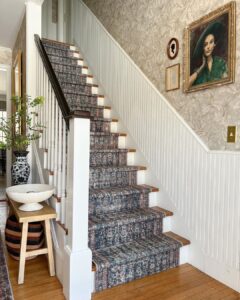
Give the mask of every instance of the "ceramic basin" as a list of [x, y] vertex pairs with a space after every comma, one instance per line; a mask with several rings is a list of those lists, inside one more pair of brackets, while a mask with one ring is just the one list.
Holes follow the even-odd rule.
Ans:
[[44, 184], [23, 184], [21, 185], [17, 185], [9, 187], [6, 189], [6, 193], [10, 199], [20, 203], [24, 203], [19, 208], [20, 210], [25, 211], [33, 211], [40, 210], [43, 206], [39, 203], [48, 199], [53, 195], [54, 191], [54, 187], [50, 185]]

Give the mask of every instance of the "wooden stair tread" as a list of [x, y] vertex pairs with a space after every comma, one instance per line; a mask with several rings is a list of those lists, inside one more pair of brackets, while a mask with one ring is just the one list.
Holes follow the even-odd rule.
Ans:
[[139, 170], [147, 170], [147, 167], [143, 166], [139, 166], [138, 169]]
[[151, 189], [151, 192], [159, 192], [159, 188], [155, 187], [145, 184], [141, 184], [141, 186]]
[[183, 247], [184, 246], [189, 245], [190, 243], [190, 241], [170, 231], [169, 232], [165, 232], [164, 234], [169, 237], [181, 243]]
[[62, 44], [68, 46], [74, 46], [74, 44], [67, 43], [58, 41], [56, 40], [44, 38], [42, 38], [43, 41], [56, 43], [57, 44]]
[[156, 211], [158, 211], [164, 213], [165, 217], [172, 216], [173, 216], [173, 212], [170, 211], [160, 207], [156, 206], [150, 208]]

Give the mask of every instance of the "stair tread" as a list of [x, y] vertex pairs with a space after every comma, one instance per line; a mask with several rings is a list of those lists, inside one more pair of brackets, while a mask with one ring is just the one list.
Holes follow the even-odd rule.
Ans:
[[[81, 53], [77, 50], [71, 50], [70, 47], [66, 47], [62, 48], [61, 46], [65, 46], [61, 44], [57, 45], [58, 44], [52, 44], [43, 42], [44, 47], [45, 49], [48, 48], [54, 49], [66, 52], [72, 54], [76, 53], [79, 54]], [[47, 50], [46, 52], [48, 53]]]
[[102, 268], [107, 265], [108, 266], [119, 264], [121, 264], [127, 261], [128, 262], [139, 261], [145, 257], [152, 255], [160, 255], [164, 252], [168, 251], [171, 248], [179, 248], [183, 245], [181, 243], [169, 237], [164, 234], [160, 234], [159, 236], [154, 235], [150, 237], [144, 239], [140, 239], [116, 246], [107, 247], [102, 249], [94, 250], [92, 251], [93, 255], [93, 261], [96, 265], [96, 269]]
[[123, 152], [121, 153], [134, 152], [137, 150], [133, 149], [120, 149], [116, 148], [118, 149], [90, 149], [90, 152], [105, 153], [111, 152], [112, 153]]
[[[53, 67], [53, 70], [55, 65], [55, 67], [59, 65], [60, 65], [67, 68], [68, 67], [76, 69], [80, 71], [83, 69], [81, 68], [87, 68], [87, 66], [75, 65], [66, 64], [59, 62], [51, 62], [51, 63]], [[90, 76], [92, 75], [84, 74], [79, 74], [77, 75], [83, 75]], [[57, 69], [55, 72], [59, 72]]]
[[[50, 61], [53, 66], [56, 65], [68, 66], [76, 68], [88, 69], [88, 67], [86, 66], [74, 65], [61, 62], [55, 62], [54, 60], [54, 62], [50, 60]], [[70, 57], [69, 59], [71, 59]]]
[[99, 117], [95, 117], [95, 115], [92, 119], [92, 121], [108, 122], [117, 122], [118, 120], [113, 118], [109, 118]]
[[181, 235], [178, 235], [173, 232], [169, 231], [170, 232], [166, 232], [163, 234], [177, 241], [183, 245], [181, 246], [185, 246], [190, 244], [191, 243], [188, 239], [184, 239], [186, 238], [179, 236]]
[[[83, 59], [81, 58], [75, 57], [71, 55], [56, 54], [54, 53], [48, 53], [48, 52], [46, 49], [47, 54], [49, 57], [49, 58], [54, 56], [55, 57], [61, 57], [63, 59], [69, 59], [77, 61], [79, 60], [83, 61]], [[63, 52], [69, 52], [67, 53], [71, 54], [73, 53], [69, 50], [58, 49]]]
[[144, 185], [131, 185], [133, 186], [119, 187], [114, 187], [102, 189], [90, 189], [89, 192], [91, 196], [96, 196], [105, 194], [110, 195], [115, 195], [119, 193], [123, 194], [121, 195], [126, 195], [143, 192], [151, 192], [151, 188], [149, 188]]
[[112, 136], [110, 135], [115, 136], [127, 136], [127, 134], [125, 133], [121, 133], [115, 132], [117, 133], [113, 132], [90, 132], [90, 135], [103, 136]]
[[111, 212], [104, 214], [92, 215], [89, 219], [89, 229], [106, 227], [107, 226], [117, 226], [118, 224], [122, 225], [125, 224], [141, 222], [145, 221], [159, 218], [163, 218], [165, 217], [164, 213], [155, 210], [151, 208], [140, 208], [138, 209], [130, 210], [126, 210], [118, 212]]
[[[95, 84], [89, 83], [80, 83], [80, 82], [78, 83], [74, 82], [70, 82], [66, 80], [67, 81], [63, 80], [60, 79], [59, 82], [63, 84], [67, 84], [73, 86], [73, 85], [76, 86], [84, 86], [95, 87], [99, 87]], [[64, 90], [64, 87], [63, 88]]]
[[156, 207], [151, 207], [153, 210], [161, 212], [167, 217], [168, 216], [173, 216], [173, 212], [170, 211], [165, 209], [158, 206], [154, 206]]
[[[78, 74], [67, 72], [60, 71], [56, 71], [54, 72], [58, 75], [59, 74], [63, 74], [63, 75], [67, 73], [72, 75], [76, 77], [90, 78], [94, 78], [93, 77], [92, 75], [84, 74]], [[81, 66], [76, 66], [77, 68], [80, 67], [81, 69]]]
[[41, 39], [41, 40], [46, 43], [53, 43], [63, 45], [65, 45], [69, 47], [72, 46], [74, 46], [74, 44], [63, 42], [62, 42], [55, 40], [44, 38]]
[[94, 167], [90, 167], [90, 170], [101, 170], [112, 171], [116, 171], [117, 168], [118, 170], [119, 171], [132, 171], [145, 170], [146, 168], [142, 166], [92, 166]]

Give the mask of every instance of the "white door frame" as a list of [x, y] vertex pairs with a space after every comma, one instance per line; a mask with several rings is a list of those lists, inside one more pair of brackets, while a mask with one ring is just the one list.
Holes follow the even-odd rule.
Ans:
[[[5, 69], [6, 71], [6, 102], [7, 118], [11, 117], [11, 67], [10, 65], [0, 64], [0, 68]], [[11, 174], [12, 156], [12, 152], [11, 150], [7, 150], [6, 153], [6, 187], [11, 186]]]

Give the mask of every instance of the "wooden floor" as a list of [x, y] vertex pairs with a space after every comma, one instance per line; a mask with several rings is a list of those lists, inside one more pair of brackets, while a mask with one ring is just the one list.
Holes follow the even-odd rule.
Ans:
[[[185, 264], [177, 268], [144, 278], [139, 280], [97, 293], [93, 294], [92, 300], [171, 300], [179, 300], [183, 299], [200, 300], [218, 300], [222, 299], [231, 300], [240, 299], [240, 294], [211, 278], [188, 264]], [[25, 273], [25, 283], [22, 285], [17, 285], [18, 262], [8, 258], [9, 271], [14, 294], [15, 300], [46, 300], [51, 299], [56, 300], [60, 300], [64, 299], [61, 286], [56, 277], [49, 277], [46, 258], [42, 255], [37, 258], [27, 262]]]

